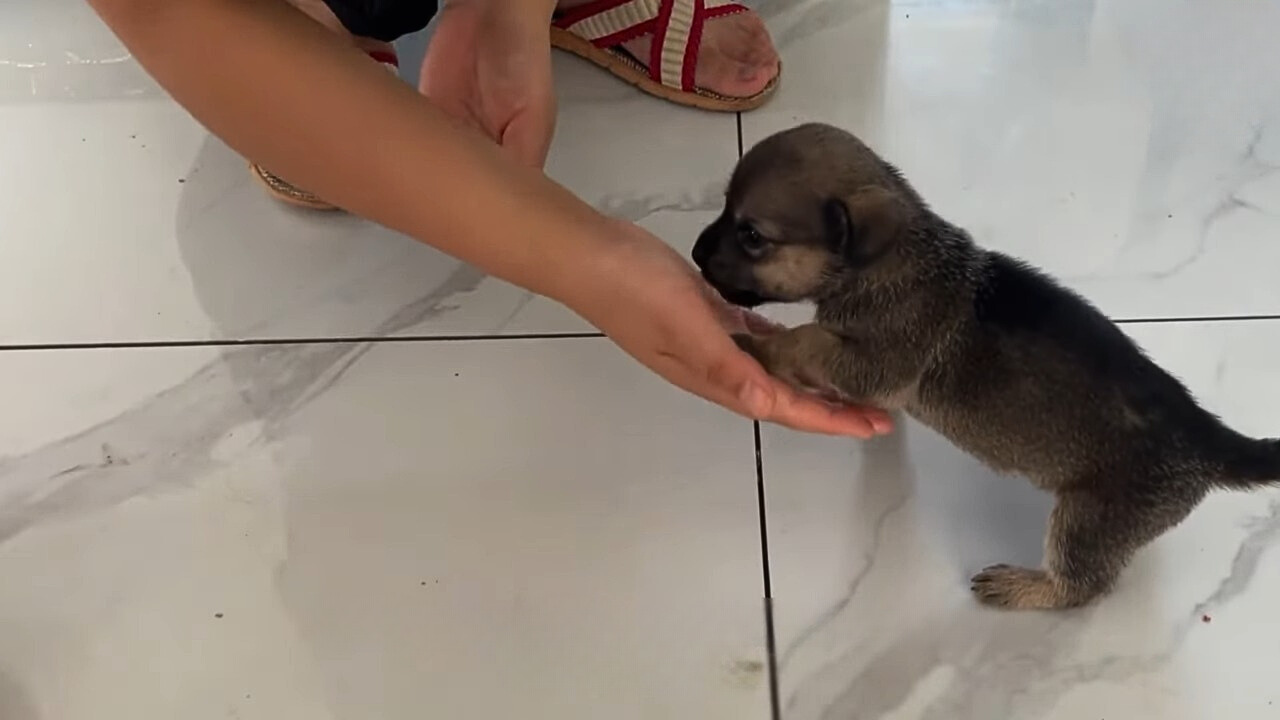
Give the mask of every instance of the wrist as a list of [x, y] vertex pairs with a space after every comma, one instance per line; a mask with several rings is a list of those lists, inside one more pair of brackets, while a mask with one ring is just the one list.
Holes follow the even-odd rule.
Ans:
[[546, 294], [589, 320], [616, 305], [619, 299], [631, 294], [628, 288], [639, 263], [636, 256], [642, 255], [649, 242], [661, 242], [633, 223], [598, 214], [590, 221], [577, 224], [577, 233], [566, 245], [565, 253], [547, 264], [553, 268], [549, 276], [550, 289]]
[[621, 264], [618, 251], [621, 244], [616, 226], [618, 221], [600, 214], [588, 206], [585, 212], [571, 219], [566, 228], [553, 236], [535, 271], [537, 287], [529, 287], [581, 314], [592, 306], [599, 304], [610, 286], [616, 285], [617, 270]]

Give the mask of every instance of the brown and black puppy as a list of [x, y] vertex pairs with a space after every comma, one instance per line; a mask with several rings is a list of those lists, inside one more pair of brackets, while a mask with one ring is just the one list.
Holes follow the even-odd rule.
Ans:
[[708, 281], [730, 302], [750, 306], [768, 302], [814, 301], [816, 321], [769, 337], [740, 337], [738, 342], [774, 374], [800, 386], [906, 412], [999, 471], [1020, 473], [1058, 498], [1047, 533], [1045, 569], [992, 565], [973, 578], [972, 589], [982, 602], [1001, 607], [1054, 609], [1082, 605], [1107, 591], [1136, 550], [1181, 521], [1213, 488], [1250, 489], [1280, 479], [1280, 442], [1244, 437], [1201, 408], [1180, 382], [1151, 362], [1127, 336], [1089, 303], [1036, 270], [1006, 256], [977, 247], [967, 233], [937, 216], [897, 171], [849, 133], [813, 123], [771, 136], [746, 153], [733, 174], [723, 214], [699, 236], [692, 255]]

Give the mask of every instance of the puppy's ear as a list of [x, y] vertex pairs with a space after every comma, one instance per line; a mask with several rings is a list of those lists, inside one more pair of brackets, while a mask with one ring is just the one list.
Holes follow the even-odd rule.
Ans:
[[909, 206], [899, 195], [890, 190], [876, 186], [868, 186], [845, 198], [831, 198], [823, 205], [824, 221], [831, 249], [855, 267], [865, 267], [876, 261], [888, 252], [907, 227], [909, 219]]

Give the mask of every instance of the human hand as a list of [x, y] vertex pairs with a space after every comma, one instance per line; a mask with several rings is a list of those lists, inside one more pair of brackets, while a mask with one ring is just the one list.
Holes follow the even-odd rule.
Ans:
[[439, 13], [436, 30], [428, 47], [420, 73], [419, 90], [445, 112], [486, 134], [523, 164], [540, 168], [544, 165], [554, 129], [556, 110], [551, 71], [550, 16], [553, 4], [542, 0], [449, 0]]
[[780, 328], [752, 313], [726, 304], [683, 258], [659, 239], [629, 223], [609, 221], [614, 241], [599, 260], [586, 267], [587, 274], [565, 298], [567, 304], [599, 328], [629, 354], [673, 384], [742, 415], [805, 431], [865, 438], [890, 431], [893, 426], [886, 412], [876, 409], [833, 404], [796, 390], [770, 375], [732, 340], [731, 333], [769, 334]]

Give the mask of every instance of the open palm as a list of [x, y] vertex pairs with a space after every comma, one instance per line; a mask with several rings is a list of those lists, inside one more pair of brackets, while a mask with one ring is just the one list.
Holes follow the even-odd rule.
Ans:
[[618, 221], [611, 234], [617, 243], [608, 261], [596, 269], [596, 277], [584, 281], [581, 293], [570, 298], [570, 305], [636, 359], [673, 384], [748, 417], [774, 422], [799, 430], [866, 438], [890, 430], [891, 421], [885, 412], [875, 409], [832, 404], [794, 389], [769, 374], [733, 342], [730, 332], [770, 333], [769, 322], [725, 303], [681, 256], [656, 237], [635, 226]]

